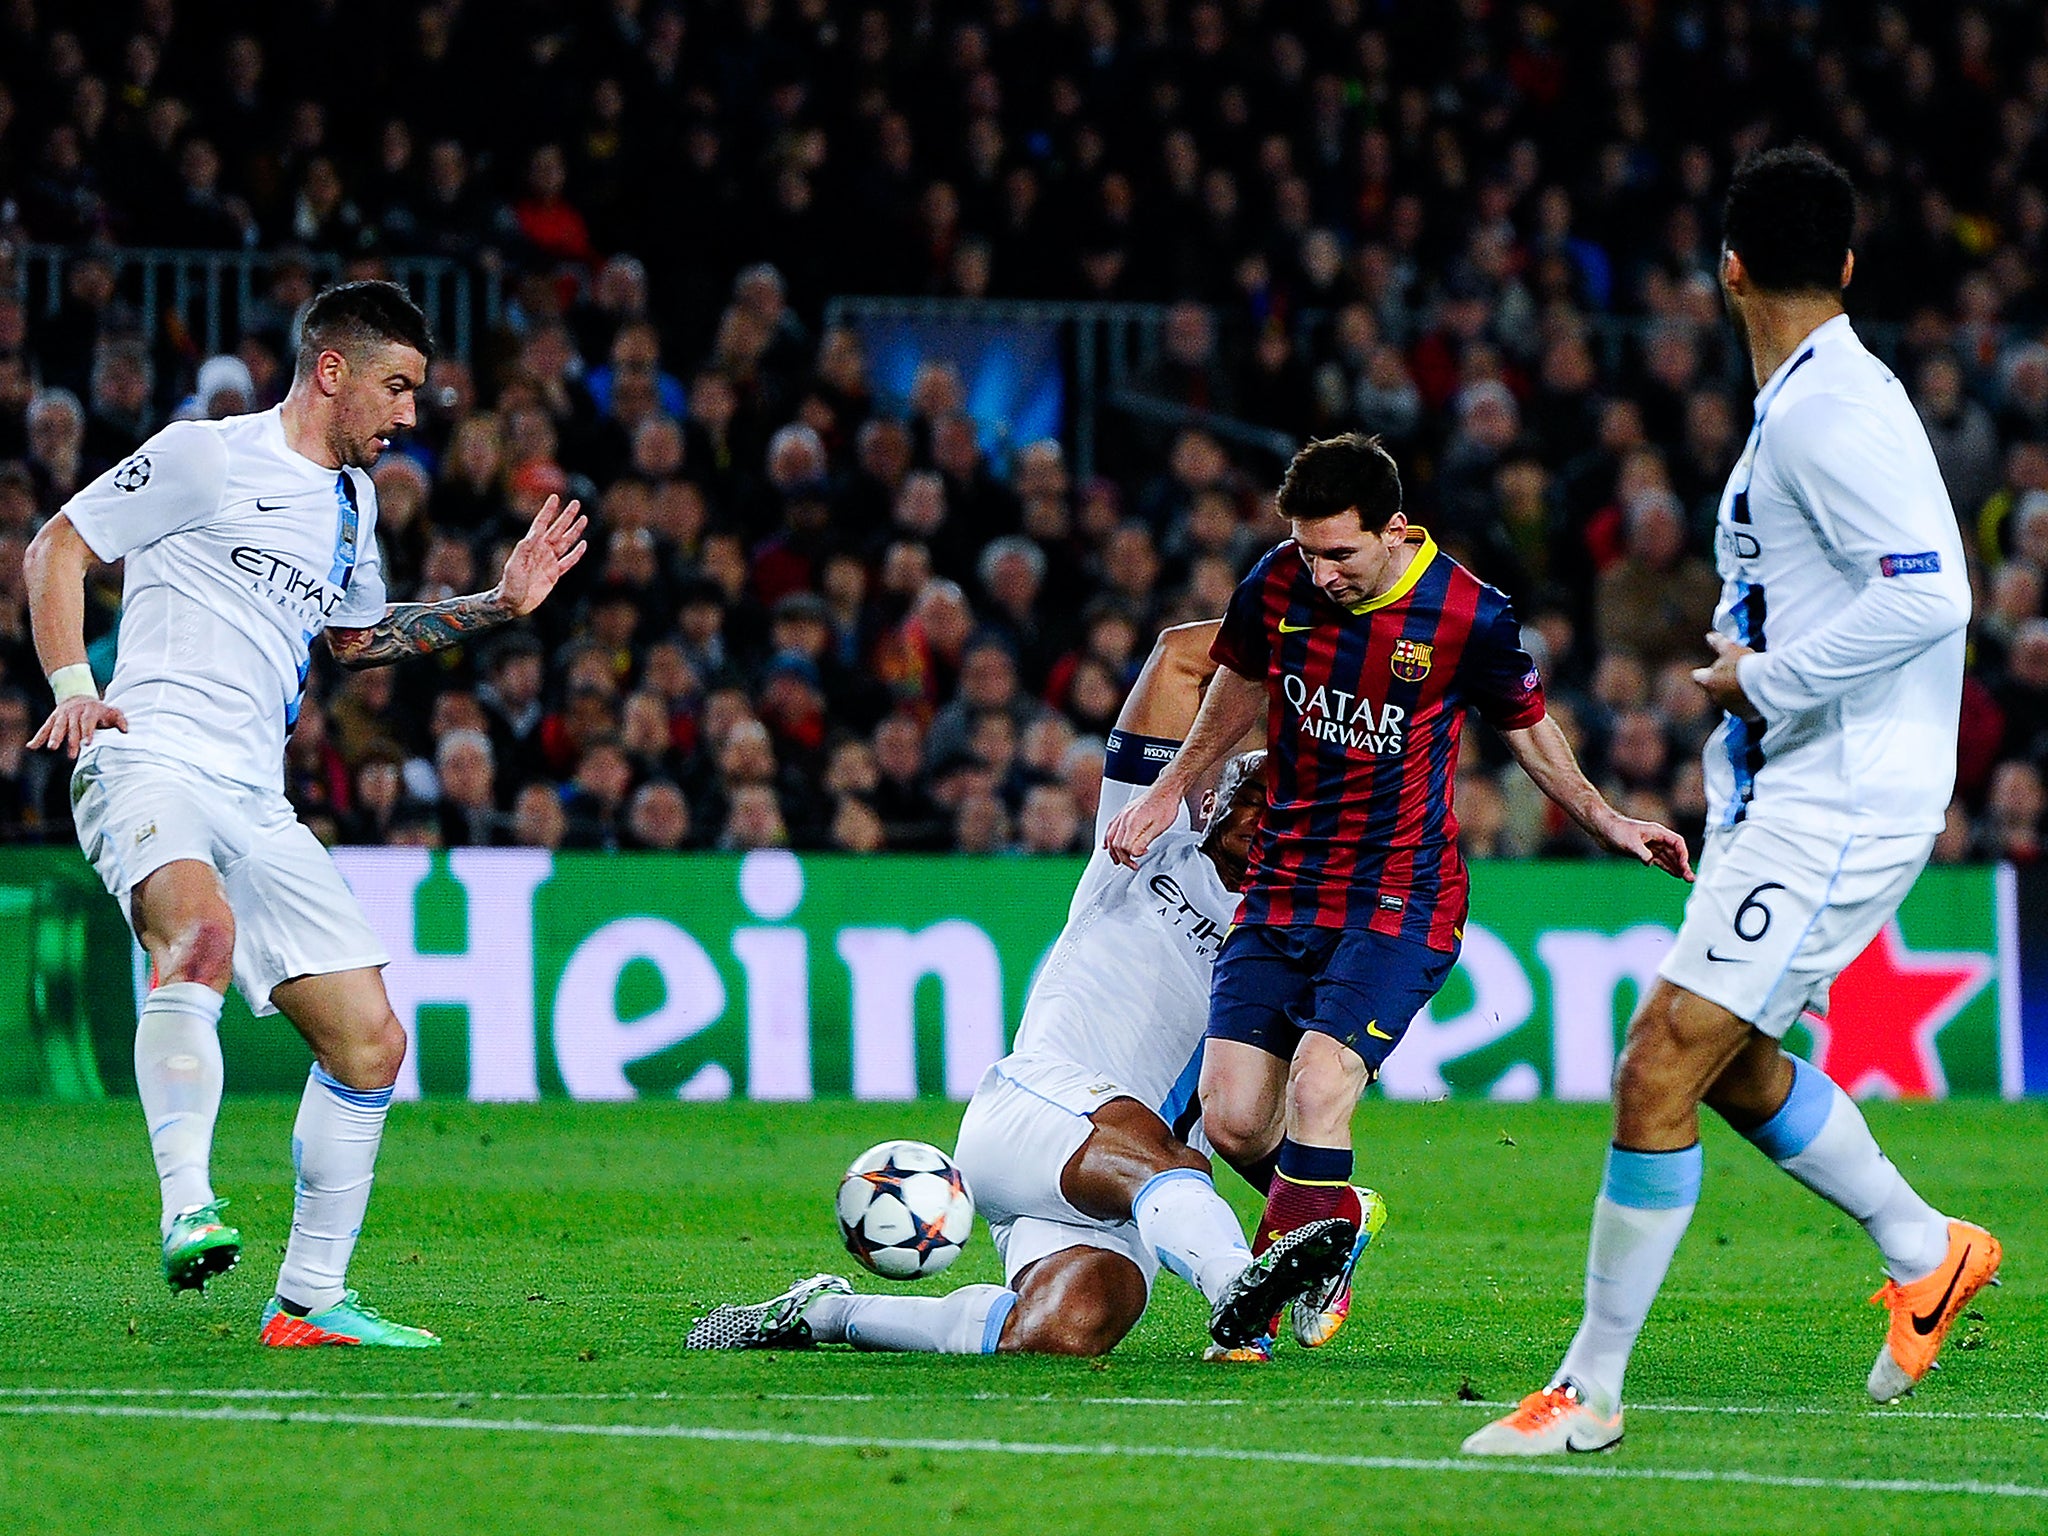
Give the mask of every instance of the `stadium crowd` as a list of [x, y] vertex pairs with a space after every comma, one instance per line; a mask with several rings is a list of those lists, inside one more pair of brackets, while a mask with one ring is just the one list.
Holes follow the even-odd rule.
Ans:
[[[289, 6], [154, 0], [75, 11], [19, 0], [0, 9], [0, 839], [68, 839], [64, 763], [23, 749], [49, 701], [29, 639], [21, 550], [70, 494], [169, 418], [267, 408], [290, 383], [289, 324], [327, 254], [368, 275], [393, 255], [443, 255], [503, 274], [512, 302], [471, 358], [434, 361], [415, 433], [377, 467], [382, 555], [394, 599], [487, 588], [511, 541], [551, 491], [593, 508], [593, 553], [532, 627], [391, 670], [316, 669], [286, 763], [290, 795], [324, 838], [364, 843], [1064, 852], [1087, 846], [1105, 732], [1161, 624], [1218, 614], [1238, 575], [1284, 531], [1269, 507], [1280, 464], [1208, 430], [1109, 423], [1104, 476], [1079, 482], [1058, 442], [1004, 443], [971, 420], [958, 373], [929, 365], [903, 401], [877, 393], [857, 335], [820, 324], [836, 292], [1167, 303], [1160, 359], [1138, 383], [1157, 402], [1303, 436], [1359, 426], [1383, 434], [1403, 465], [1412, 516], [1515, 600], [1552, 703], [1595, 777], [1627, 811], [1700, 831], [1706, 702], [1689, 680], [1716, 597], [1710, 538], [1721, 483], [1744, 445], [1753, 388], [1715, 286], [1719, 191], [1744, 152], [1803, 135], [1843, 161], [1865, 199], [1850, 312], [1914, 394], [1977, 562], [1978, 599], [1957, 802], [1936, 857], [2037, 858], [2048, 804], [2048, 304], [2048, 12], [2022, 0], [1828, 7], [1764, 0], [1586, 5], [1470, 0], [990, 0], [869, 7], [826, 0]], [[234, 352], [206, 359], [176, 326], [143, 335], [106, 244], [285, 250]], [[1477, 730], [1457, 793], [1468, 852], [1507, 855], [1585, 850]], [[54, 310], [21, 281], [24, 242], [77, 246]], [[119, 614], [118, 571], [96, 581], [89, 628], [103, 672]]]

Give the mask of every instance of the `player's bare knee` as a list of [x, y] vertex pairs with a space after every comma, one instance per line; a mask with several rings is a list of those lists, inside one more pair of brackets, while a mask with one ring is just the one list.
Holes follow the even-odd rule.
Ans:
[[1617, 1063], [1614, 1081], [1614, 1094], [1617, 1104], [1647, 1109], [1662, 1105], [1677, 1092], [1683, 1075], [1668, 1041], [1660, 1037], [1632, 1035]]
[[377, 1086], [388, 1086], [396, 1081], [407, 1054], [408, 1040], [403, 1027], [394, 1014], [387, 1011], [372, 1033], [371, 1049], [375, 1071], [380, 1080]]
[[1091, 1357], [1106, 1353], [1116, 1340], [1102, 1341], [1098, 1302], [1079, 1287], [1061, 1285], [1054, 1296], [1022, 1295], [1004, 1326], [997, 1352]]
[[1042, 1344], [1038, 1352], [1085, 1357], [1094, 1357], [1109, 1353], [1131, 1326], [1114, 1298], [1102, 1292], [1070, 1287], [1063, 1297], [1058, 1316], [1042, 1334]]
[[1203, 1105], [1203, 1128], [1211, 1143], [1225, 1159], [1245, 1162], [1254, 1161], [1270, 1151], [1276, 1139], [1273, 1115], [1266, 1107], [1205, 1101]]
[[181, 929], [167, 951], [166, 962], [159, 970], [159, 982], [193, 982], [223, 991], [231, 980], [233, 971], [234, 927], [230, 917], [208, 915], [194, 919]]
[[387, 1011], [381, 1020], [354, 1033], [326, 1062], [329, 1072], [348, 1086], [368, 1090], [390, 1087], [396, 1082], [406, 1054], [408, 1043], [404, 1029], [394, 1014]]
[[[1354, 1072], [1334, 1051], [1325, 1051], [1299, 1059], [1288, 1083], [1290, 1122], [1295, 1128], [1328, 1133], [1348, 1126], [1368, 1076], [1361, 1061]], [[1346, 1053], [1354, 1061], [1359, 1061], [1354, 1053]]]

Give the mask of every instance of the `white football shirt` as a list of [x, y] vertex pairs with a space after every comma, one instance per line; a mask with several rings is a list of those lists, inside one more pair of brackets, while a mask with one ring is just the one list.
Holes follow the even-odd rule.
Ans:
[[1711, 827], [1767, 818], [1834, 835], [1938, 833], [1953, 787], [1970, 592], [1960, 531], [1923, 427], [1900, 381], [1859, 340], [1846, 316], [1836, 316], [1810, 332], [1756, 395], [1756, 422], [1722, 498], [1717, 526], [1717, 563], [1724, 584], [1715, 627], [1759, 652], [1738, 664], [1743, 690], [1762, 716], [1763, 728], [1726, 716], [1704, 751]]
[[[1013, 1048], [1017, 1054], [1042, 1053], [1073, 1061], [1113, 1079], [1176, 1126], [1193, 1103], [1215, 958], [1235, 916], [1240, 896], [1226, 887], [1200, 846], [1201, 834], [1189, 829], [1184, 807], [1175, 826], [1157, 838], [1135, 870], [1118, 865], [1098, 845], [1072, 898], [1068, 920], [1032, 987]], [[1109, 820], [1141, 787], [1105, 779], [1096, 840]]]
[[129, 731], [96, 731], [88, 752], [136, 750], [172, 757], [238, 783], [281, 790], [285, 734], [296, 719], [313, 641], [328, 624], [362, 628], [383, 619], [387, 605], [374, 536], [377, 501], [369, 475], [358, 469], [328, 469], [287, 447], [279, 409], [222, 420], [172, 423], [76, 494], [62, 510], [98, 558], [126, 561], [116, 669], [105, 698], [127, 716]]

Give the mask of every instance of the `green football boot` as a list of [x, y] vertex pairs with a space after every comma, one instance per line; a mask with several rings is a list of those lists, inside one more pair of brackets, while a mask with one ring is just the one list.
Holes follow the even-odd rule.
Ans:
[[427, 1330], [391, 1322], [380, 1317], [374, 1310], [359, 1304], [357, 1291], [347, 1290], [341, 1301], [323, 1311], [300, 1317], [285, 1310], [279, 1298], [273, 1296], [263, 1310], [259, 1337], [266, 1347], [289, 1348], [331, 1346], [360, 1346], [406, 1348], [438, 1348], [442, 1339]]
[[202, 1290], [209, 1279], [234, 1267], [240, 1259], [241, 1241], [239, 1231], [224, 1224], [220, 1215], [229, 1201], [217, 1199], [176, 1216], [162, 1244], [162, 1260], [167, 1283], [175, 1290]]

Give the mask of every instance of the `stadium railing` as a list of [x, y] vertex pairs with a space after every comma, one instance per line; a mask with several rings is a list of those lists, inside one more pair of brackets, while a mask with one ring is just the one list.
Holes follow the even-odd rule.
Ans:
[[207, 356], [234, 348], [263, 304], [262, 292], [278, 269], [295, 263], [322, 281], [367, 268], [407, 287], [453, 355], [468, 361], [476, 329], [497, 326], [505, 307], [501, 273], [440, 257], [384, 256], [368, 259], [294, 249], [267, 251], [221, 251], [104, 245], [70, 246], [31, 243], [20, 247], [14, 269], [14, 292], [31, 314], [54, 315], [63, 304], [70, 267], [83, 260], [98, 260], [112, 268], [119, 297], [135, 308], [140, 335], [153, 341], [173, 319]]
[[1105, 395], [1105, 404], [1136, 419], [1173, 430], [1202, 430], [1225, 442], [1264, 453], [1285, 465], [1301, 445], [1298, 438], [1281, 431], [1132, 389], [1118, 389]]

